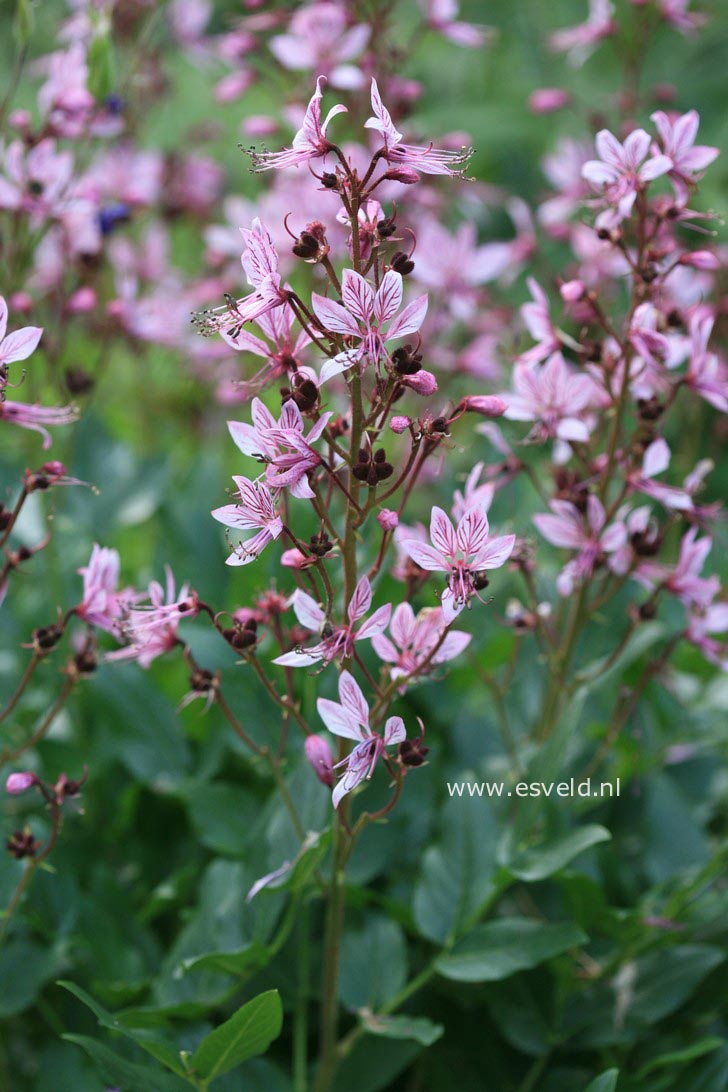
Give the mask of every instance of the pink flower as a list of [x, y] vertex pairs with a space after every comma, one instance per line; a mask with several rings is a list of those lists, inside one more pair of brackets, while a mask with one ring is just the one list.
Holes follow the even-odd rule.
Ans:
[[333, 768], [345, 767], [343, 775], [337, 784], [332, 796], [333, 806], [337, 807], [342, 797], [358, 786], [363, 780], [371, 778], [374, 768], [387, 747], [402, 742], [407, 736], [402, 718], [393, 716], [386, 721], [383, 737], [369, 728], [369, 707], [359, 686], [349, 671], [342, 671], [339, 680], [339, 703], [321, 697], [317, 701], [317, 709], [327, 728], [335, 735], [356, 741], [356, 745], [349, 756]]
[[608, 130], [604, 129], [596, 135], [596, 149], [600, 159], [587, 161], [582, 168], [582, 175], [594, 188], [602, 192], [607, 203], [614, 207], [620, 220], [630, 215], [638, 191], [651, 181], [672, 169], [672, 161], [667, 155], [657, 154], [646, 159], [650, 151], [650, 137], [643, 129], [637, 129], [631, 132], [622, 145]]
[[214, 333], [228, 334], [228, 342], [235, 347], [235, 340], [239, 335], [245, 323], [259, 319], [274, 309], [288, 303], [289, 291], [281, 285], [281, 277], [278, 270], [278, 256], [268, 229], [257, 216], [253, 221], [251, 229], [240, 229], [246, 244], [241, 257], [241, 262], [254, 291], [245, 297], [234, 299], [230, 297], [224, 307], [203, 312], [194, 318], [202, 333], [208, 336]]
[[662, 317], [653, 304], [646, 302], [639, 305], [635, 310], [631, 320], [628, 335], [629, 341], [642, 360], [653, 366], [659, 360], [664, 361], [670, 353], [670, 343], [665, 335], [657, 331], [657, 327]]
[[623, 523], [617, 522], [605, 528], [606, 513], [601, 502], [595, 495], [590, 494], [587, 501], [586, 518], [572, 503], [561, 500], [552, 500], [550, 504], [553, 514], [535, 514], [532, 520], [539, 531], [552, 545], [578, 551], [577, 556], [567, 563], [557, 580], [557, 589], [562, 596], [571, 595], [575, 585], [589, 578], [601, 561], [606, 560], [606, 556], [622, 548], [626, 542], [627, 532]]
[[611, 0], [590, 0], [588, 18], [584, 23], [557, 31], [551, 35], [550, 44], [552, 49], [569, 53], [571, 62], [576, 65], [581, 65], [593, 51], [594, 47], [603, 39], [614, 34], [618, 26], [613, 18], [614, 9]]
[[658, 438], [651, 443], [644, 452], [641, 468], [628, 474], [628, 484], [631, 491], [638, 491], [657, 500], [671, 510], [688, 510], [694, 505], [688, 493], [675, 487], [663, 484], [654, 480], [656, 476], [664, 472], [669, 466], [671, 454], [669, 447], [663, 438]]
[[694, 607], [690, 615], [688, 627], [685, 634], [686, 639], [700, 649], [707, 658], [723, 670], [728, 670], [728, 647], [725, 641], [717, 641], [712, 634], [725, 634], [728, 630], [728, 602], [720, 601], [701, 607]]
[[44, 138], [27, 151], [22, 140], [13, 141], [4, 152], [4, 175], [0, 173], [0, 208], [23, 211], [29, 214], [31, 227], [35, 228], [49, 217], [58, 214], [62, 207], [62, 198], [73, 176], [73, 157], [69, 151], [57, 152], [55, 141]]
[[484, 512], [488, 513], [494, 497], [496, 489], [494, 481], [479, 482], [486, 465], [482, 462], [478, 462], [468, 474], [463, 491], [455, 490], [452, 509], [453, 516], [457, 520], [461, 519], [467, 510], [472, 507], [480, 507]]
[[315, 734], [307, 735], [304, 745], [306, 756], [311, 766], [319, 780], [328, 787], [332, 787], [334, 782], [334, 768], [331, 748], [326, 740]]
[[92, 625], [118, 636], [119, 628], [119, 621], [134, 600], [134, 594], [131, 589], [118, 590], [120, 559], [117, 551], [94, 544], [88, 565], [77, 570], [83, 577], [83, 593], [82, 600], [75, 610], [77, 616]]
[[501, 395], [508, 405], [504, 416], [509, 420], [532, 421], [537, 425], [533, 431], [535, 439], [557, 438], [568, 441], [585, 442], [589, 439], [588, 426], [577, 415], [594, 401], [595, 387], [589, 375], [573, 373], [560, 353], [556, 352], [542, 365], [520, 362], [515, 365], [513, 376], [515, 392]]
[[416, 617], [410, 603], [402, 603], [394, 610], [389, 627], [389, 637], [382, 634], [375, 636], [372, 643], [377, 655], [390, 666], [391, 679], [414, 677], [421, 673], [431, 673], [438, 665], [456, 658], [470, 643], [472, 636], [462, 631], [452, 630], [444, 636], [447, 626], [440, 608], [424, 608]]
[[365, 359], [377, 363], [386, 352], [384, 345], [386, 341], [416, 333], [420, 328], [427, 312], [428, 298], [426, 294], [417, 297], [400, 312], [403, 293], [403, 277], [392, 269], [388, 270], [376, 292], [361, 275], [350, 269], [344, 269], [342, 277], [342, 304], [314, 293], [312, 297], [313, 310], [324, 328], [338, 334], [361, 339], [356, 353], [343, 353], [325, 365], [320, 376], [329, 378], [338, 370], [343, 371], [359, 360]]
[[373, 77], [371, 87], [371, 99], [373, 114], [365, 123], [365, 127], [379, 132], [384, 138], [384, 157], [389, 164], [398, 167], [409, 167], [422, 173], [436, 175], [462, 176], [471, 154], [470, 150], [465, 149], [460, 152], [434, 149], [432, 144], [425, 147], [403, 144], [403, 135], [395, 128], [391, 116], [382, 101], [376, 81]]
[[0, 401], [0, 419], [40, 433], [43, 438], [43, 448], [48, 449], [51, 445], [51, 437], [48, 431], [48, 427], [60, 426], [72, 423], [77, 419], [78, 413], [74, 407], [49, 407], [9, 401]]
[[657, 8], [662, 18], [684, 34], [690, 34], [705, 23], [705, 15], [689, 12], [688, 9], [692, 0], [657, 0]]
[[544, 157], [542, 164], [543, 172], [557, 193], [539, 206], [538, 218], [553, 235], [563, 236], [569, 232], [568, 220], [581, 206], [589, 191], [588, 185], [582, 177], [581, 171], [590, 154], [590, 149], [585, 145], [564, 137], [559, 141], [554, 152]]
[[424, 0], [425, 15], [428, 26], [461, 47], [470, 48], [480, 48], [485, 45], [491, 32], [489, 28], [472, 24], [457, 19], [460, 6], [457, 0]]
[[561, 343], [561, 337], [552, 322], [550, 315], [550, 307], [548, 298], [543, 290], [534, 278], [528, 278], [527, 283], [532, 297], [532, 301], [521, 306], [520, 311], [525, 324], [531, 336], [537, 344], [519, 357], [520, 361], [527, 363], [532, 362], [539, 362], [560, 349]]
[[292, 495], [301, 500], [315, 496], [308, 482], [308, 473], [321, 463], [321, 456], [310, 446], [319, 440], [331, 416], [330, 412], [323, 414], [310, 430], [307, 436], [304, 435], [304, 420], [295, 402], [289, 399], [282, 408], [278, 422], [259, 399], [255, 398], [251, 405], [253, 425], [237, 422], [228, 422], [229, 431], [238, 448], [244, 453], [266, 463], [266, 481], [270, 489], [289, 489]]
[[166, 584], [164, 588], [156, 580], [151, 583], [148, 590], [149, 605], [131, 607], [119, 627], [120, 636], [130, 643], [126, 647], [107, 654], [106, 659], [110, 661], [133, 659], [145, 670], [159, 656], [171, 650], [177, 643], [177, 631], [180, 620], [195, 617], [199, 610], [197, 594], [185, 584], [176, 592], [174, 576], [170, 567], [166, 565]]
[[685, 606], [692, 608], [707, 609], [720, 588], [718, 576], [701, 577], [700, 574], [712, 546], [711, 537], [698, 538], [698, 527], [691, 527], [683, 537], [677, 564], [673, 567], [653, 562], [645, 562], [640, 565], [635, 575], [641, 582], [651, 589], [660, 586], [681, 600]]
[[347, 659], [354, 655], [356, 642], [371, 639], [382, 632], [388, 625], [392, 610], [391, 603], [378, 608], [370, 618], [357, 628], [355, 624], [368, 613], [372, 602], [372, 590], [368, 577], [363, 577], [358, 583], [347, 609], [348, 625], [343, 627], [335, 627], [331, 625], [324, 610], [311, 596], [299, 589], [294, 592], [291, 600], [298, 622], [307, 629], [322, 635], [322, 640], [317, 644], [305, 649], [295, 649], [276, 658], [273, 662], [281, 666], [304, 667], [319, 662], [327, 664], [335, 658]]
[[244, 530], [256, 530], [254, 537], [233, 547], [233, 553], [226, 559], [226, 564], [234, 566], [244, 566], [255, 560], [266, 546], [279, 537], [283, 530], [283, 522], [277, 511], [270, 489], [264, 482], [251, 480], [241, 476], [232, 476], [238, 488], [238, 503], [223, 506], [212, 511], [212, 517], [227, 527]]
[[444, 619], [448, 624], [454, 620], [480, 588], [484, 587], [488, 570], [501, 567], [511, 555], [516, 539], [515, 534], [489, 539], [489, 524], [485, 512], [479, 507], [470, 508], [460, 520], [456, 530], [446, 513], [438, 507], [432, 507], [430, 533], [432, 545], [423, 544], [415, 539], [402, 541], [402, 547], [415, 563], [425, 570], [446, 572], [448, 576], [447, 588], [441, 599]]
[[688, 369], [685, 378], [685, 384], [721, 412], [728, 412], [728, 369], [723, 360], [707, 349], [714, 322], [714, 316], [707, 307], [697, 307], [691, 315], [689, 325], [689, 344]]
[[365, 79], [355, 64], [348, 63], [360, 54], [366, 46], [371, 30], [364, 22], [349, 27], [345, 7], [329, 0], [317, 0], [317, 2], [307, 5], [294, 12], [285, 34], [274, 36], [269, 43], [270, 50], [284, 67], [296, 71], [314, 70], [323, 73], [336, 88], [354, 89], [360, 87]]
[[333, 118], [340, 113], [347, 112], [347, 108], [340, 104], [334, 105], [322, 123], [321, 116], [322, 84], [326, 79], [319, 75], [316, 85], [316, 89], [308, 105], [301, 128], [294, 137], [291, 148], [273, 153], [251, 153], [255, 170], [282, 169], [299, 165], [324, 156], [331, 150], [332, 146], [326, 136], [328, 126]]
[[43, 332], [42, 328], [32, 327], [25, 327], [8, 334], [6, 333], [7, 329], [8, 309], [5, 299], [0, 295], [0, 386], [2, 386], [5, 369], [9, 364], [27, 359], [35, 351]]
[[673, 183], [677, 198], [683, 205], [688, 201], [689, 187], [694, 186], [701, 176], [695, 172], [701, 172], [715, 160], [719, 153], [719, 148], [694, 144], [699, 125], [699, 114], [694, 109], [681, 116], [670, 116], [663, 111], [657, 111], [650, 116], [659, 133], [663, 153], [670, 158], [672, 165], [667, 175]]
[[290, 307], [273, 309], [256, 320], [268, 342], [239, 326], [233, 333], [222, 330], [221, 335], [224, 341], [235, 350], [248, 352], [264, 359], [266, 363], [252, 379], [243, 381], [239, 384], [241, 395], [246, 396], [258, 389], [285, 376], [290, 378], [293, 374], [303, 374], [314, 379], [315, 375], [312, 369], [306, 369], [301, 366], [300, 353], [310, 342], [310, 336], [302, 329], [294, 339], [292, 327], [296, 317]]

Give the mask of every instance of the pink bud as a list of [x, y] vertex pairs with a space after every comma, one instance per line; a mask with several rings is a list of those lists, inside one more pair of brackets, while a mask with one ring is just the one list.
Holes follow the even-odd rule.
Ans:
[[408, 185], [415, 184], [421, 180], [418, 172], [411, 168], [404, 166], [399, 166], [388, 169], [383, 177], [386, 179], [396, 181]]
[[113, 299], [107, 302], [106, 307], [106, 313], [113, 318], [120, 318], [124, 315], [126, 308], [125, 303], [122, 299], [116, 298], [118, 299]]
[[653, 89], [653, 94], [655, 101], [665, 104], [673, 103], [677, 96], [677, 90], [674, 85], [665, 83], [659, 83]]
[[542, 88], [535, 91], [531, 94], [528, 100], [529, 109], [536, 114], [544, 114], [553, 112], [563, 108], [571, 102], [571, 97], [569, 93], [563, 89], [559, 88]]
[[51, 477], [63, 477], [66, 473], [66, 468], [64, 464], [57, 460], [52, 460], [43, 464], [40, 472]]
[[411, 419], [406, 416], [394, 416], [390, 422], [390, 429], [397, 434], [401, 434], [408, 430], [411, 424]]
[[462, 399], [460, 406], [464, 412], [474, 412], [486, 417], [492, 418], [501, 416], [505, 413], [507, 406], [505, 402], [500, 398], [496, 396], [485, 396], [468, 396]]
[[298, 548], [291, 548], [284, 551], [281, 557], [281, 565], [295, 569], [301, 569], [306, 560], [305, 556]]
[[66, 304], [66, 311], [71, 314], [80, 314], [88, 312], [94, 309], [97, 303], [97, 294], [92, 288], [85, 286], [78, 289], [69, 299]]
[[35, 774], [28, 772], [17, 772], [9, 775], [6, 782], [6, 792], [12, 795], [20, 795], [36, 784], [37, 778]]
[[719, 269], [721, 264], [716, 255], [706, 250], [699, 250], [694, 252], [683, 254], [679, 260], [680, 264], [692, 267], [701, 270], [711, 271]]
[[398, 515], [395, 511], [388, 509], [382, 509], [377, 516], [377, 520], [384, 531], [392, 531], [396, 529], [399, 524], [399, 519]]
[[560, 288], [560, 293], [563, 300], [570, 303], [578, 301], [582, 299], [586, 291], [585, 285], [579, 280], [571, 280], [562, 284]]
[[437, 392], [438, 388], [437, 380], [433, 374], [423, 369], [415, 374], [403, 377], [406, 384], [418, 394], [423, 397], [427, 397]]
[[32, 121], [32, 116], [28, 110], [18, 109], [11, 112], [8, 118], [8, 123], [11, 128], [21, 132], [26, 132], [30, 129]]
[[13, 293], [10, 297], [10, 310], [17, 313], [28, 314], [33, 310], [33, 301], [31, 296], [27, 292], [20, 291]]
[[316, 734], [307, 736], [305, 743], [305, 751], [309, 762], [320, 781], [330, 788], [334, 782], [333, 765], [333, 759], [330, 747], [327, 741]]

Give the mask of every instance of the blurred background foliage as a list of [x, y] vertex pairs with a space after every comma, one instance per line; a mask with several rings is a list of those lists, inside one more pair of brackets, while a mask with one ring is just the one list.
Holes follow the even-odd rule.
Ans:
[[[512, 808], [480, 801], [447, 801], [445, 782], [470, 771], [477, 779], [508, 777], [509, 757], [483, 675], [508, 662], [515, 637], [482, 613], [465, 624], [481, 631], [475, 648], [445, 678], [417, 687], [397, 711], [426, 718], [431, 764], [409, 783], [391, 821], [367, 832], [352, 860], [341, 997], [346, 1010], [387, 1006], [450, 933], [455, 915], [489, 900], [502, 880], [504, 846], [540, 845], [500, 900], [505, 917], [567, 924], [572, 931], [541, 950], [520, 933], [486, 936], [406, 1005], [436, 1042], [428, 1048], [415, 1036], [366, 1035], [355, 1048], [338, 1080], [348, 1092], [445, 1090], [457, 1079], [460, 1092], [603, 1092], [616, 1086], [620, 1092], [718, 1092], [728, 1086], [725, 950], [728, 892], [724, 883], [728, 786], [725, 763], [728, 686], [690, 648], [680, 653], [670, 691], [650, 683], [637, 717], [615, 747], [609, 776], [622, 779], [619, 800], [529, 801], [513, 825]], [[104, 666], [82, 685], [33, 759], [49, 778], [90, 767], [80, 810], [66, 822], [51, 868], [40, 873], [0, 955], [0, 1089], [4, 1092], [98, 1092], [110, 1082], [64, 1034], [98, 1035], [95, 1018], [56, 981], [70, 978], [110, 1010], [143, 1008], [147, 1019], [189, 1049], [231, 1005], [272, 986], [281, 990], [287, 1014], [296, 998], [300, 919], [309, 914], [318, 937], [316, 900], [287, 924], [285, 895], [268, 892], [246, 907], [245, 893], [256, 878], [296, 852], [298, 842], [265, 770], [249, 760], [216, 708], [175, 710], [188, 687], [185, 665], [168, 656], [145, 673], [134, 666]], [[273, 559], [245, 570], [226, 569], [224, 541], [209, 515], [238, 465], [224, 425], [227, 412], [173, 351], [85, 340], [79, 325], [53, 375], [28, 369], [31, 392], [65, 397], [63, 370], [80, 363], [97, 378], [79, 424], [54, 439], [53, 455], [99, 490], [70, 489], [32, 498], [53, 513], [54, 540], [25, 573], [2, 617], [1, 692], [9, 694], [28, 656], [21, 642], [81, 595], [77, 570], [96, 541], [121, 550], [124, 577], [138, 587], [169, 565], [217, 607], [244, 605], [275, 571]], [[459, 50], [432, 35], [401, 55], [401, 70], [425, 87], [413, 121], [424, 134], [466, 129], [475, 142], [474, 175], [534, 203], [546, 190], [539, 162], [561, 135], [582, 137], [609, 118], [621, 62], [609, 42], [581, 69], [571, 69], [543, 46], [549, 32], [584, 18], [582, 0], [464, 2], [462, 15], [497, 29], [486, 52]], [[265, 180], [253, 176], [237, 146], [241, 114], [276, 112], [282, 74], [261, 56], [262, 77], [239, 104], [213, 103], [211, 73], [164, 44], [162, 13], [149, 29], [149, 44], [162, 49], [166, 94], [141, 119], [136, 140], [171, 152], [196, 146], [225, 166], [228, 191], [253, 199]], [[704, 142], [727, 147], [728, 5], [705, 4], [711, 24], [692, 40], [663, 28], [648, 61], [645, 84], [675, 83], [678, 109], [698, 108]], [[549, 760], [556, 779], [578, 771], [584, 743], [603, 735], [610, 697], [648, 661], [662, 618], [636, 648], [581, 696], [581, 737], [559, 736]], [[203, 624], [188, 628], [198, 661], [223, 673], [225, 692], [257, 741], [275, 742], [278, 720], [252, 676]], [[222, 1091], [288, 1092], [288, 1024], [271, 1054], [214, 1085]], [[8, 747], [27, 737], [58, 689], [60, 660], [50, 657], [2, 741]], [[330, 799], [297, 754], [294, 739], [289, 780], [309, 830], [322, 830], [329, 820]], [[38, 438], [7, 429], [0, 436], [0, 481], [10, 483], [41, 459]], [[171, 223], [175, 264], [191, 276], [202, 274], [202, 242], [193, 222]], [[574, 91], [575, 108], [545, 119], [528, 113], [525, 100], [536, 87], [561, 85]], [[706, 435], [711, 416], [701, 409], [686, 425], [678, 466], [690, 467], [692, 437], [719, 458], [726, 435]], [[534, 500], [519, 485], [497, 495], [494, 524], [524, 523]], [[51, 50], [63, 5], [47, 0], [36, 8], [32, 55]], [[507, 694], [509, 719], [517, 726], [532, 720], [540, 699], [536, 662], [532, 683]], [[724, 155], [707, 175], [702, 205], [724, 211], [728, 162]], [[29, 821], [40, 834], [44, 820], [34, 799], [5, 804], [4, 831]], [[0, 72], [9, 73], [16, 48], [10, 28], [14, 3], [0, 5]], [[612, 833], [574, 856], [557, 849], [575, 825]], [[7, 903], [23, 865], [6, 857], [0, 865], [0, 905]], [[491, 611], [500, 617], [514, 578], [502, 575]], [[217, 0], [213, 26], [222, 29], [239, 6]], [[32, 108], [37, 83], [26, 77], [14, 101]], [[139, 1049], [103, 1032], [118, 1054], [140, 1061]], [[483, 239], [502, 237], [497, 211], [480, 226]], [[30, 543], [41, 525], [31, 508], [19, 531]], [[120, 81], [133, 60], [123, 44], [113, 57]], [[709, 488], [725, 496], [728, 463], [724, 458]], [[597, 626], [581, 663], [598, 662], [601, 636]], [[407, 42], [413, 4], [399, 4], [401, 40]], [[487, 961], [493, 951], [517, 954], [511, 970]], [[525, 299], [523, 276], [506, 293], [513, 302]], [[309, 961], [316, 981], [322, 953], [315, 939]], [[483, 439], [466, 453], [468, 461], [489, 451]], [[683, 743], [691, 748], [688, 761], [672, 761]], [[254, 942], [268, 953], [256, 967]], [[577, 946], [579, 962], [560, 954]], [[725, 533], [715, 548], [725, 560]]]

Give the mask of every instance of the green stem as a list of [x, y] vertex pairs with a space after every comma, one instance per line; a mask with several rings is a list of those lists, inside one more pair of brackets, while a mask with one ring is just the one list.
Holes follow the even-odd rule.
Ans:
[[297, 988], [297, 996], [294, 1014], [293, 1039], [293, 1092], [307, 1092], [308, 1086], [307, 1058], [308, 1020], [309, 965], [309, 907], [304, 903], [301, 909], [298, 925], [297, 969], [298, 973]]

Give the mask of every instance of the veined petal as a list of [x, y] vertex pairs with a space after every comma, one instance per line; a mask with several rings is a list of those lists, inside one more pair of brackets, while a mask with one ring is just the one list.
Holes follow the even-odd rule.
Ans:
[[458, 545], [456, 535], [452, 522], [446, 513], [440, 507], [434, 506], [431, 513], [430, 530], [431, 540], [436, 550], [447, 557], [455, 557]]
[[489, 539], [477, 557], [472, 563], [480, 569], [488, 570], [501, 567], [510, 557], [516, 542], [516, 536], [514, 534]]
[[385, 745], [389, 746], [395, 744], [399, 743], [406, 739], [406, 731], [404, 723], [401, 717], [397, 716], [391, 716], [386, 722], [383, 738]]
[[403, 292], [403, 279], [401, 274], [391, 269], [386, 273], [376, 294], [373, 307], [375, 317], [380, 325], [392, 318], [398, 311], [401, 305]]
[[437, 571], [448, 572], [451, 566], [449, 560], [433, 547], [416, 540], [405, 540], [400, 543], [402, 548], [418, 566], [428, 571]]
[[347, 608], [347, 613], [350, 621], [352, 622], [358, 619], [367, 613], [371, 605], [372, 599], [372, 590], [368, 578], [364, 575], [357, 585]]
[[372, 616], [364, 622], [357, 632], [356, 636], [356, 640], [369, 639], [381, 633], [385, 630], [389, 623], [392, 611], [392, 604], [386, 604], [376, 610]]
[[326, 614], [320, 605], [309, 595], [300, 589], [296, 589], [292, 596], [291, 601], [298, 622], [305, 628], [317, 633], [326, 621]]
[[314, 312], [324, 328], [333, 332], [353, 336], [361, 337], [361, 331], [354, 317], [340, 304], [320, 295], [312, 293], [312, 305]]
[[351, 715], [340, 703], [328, 699], [320, 698], [317, 701], [317, 709], [322, 720], [326, 726], [332, 733], [344, 738], [348, 738], [360, 742], [364, 737], [358, 725]]
[[394, 318], [384, 336], [386, 340], [402, 337], [419, 331], [425, 318], [428, 307], [428, 294], [423, 294], [405, 307], [399, 315]]
[[374, 292], [370, 284], [359, 274], [348, 268], [343, 271], [342, 280], [342, 300], [348, 312], [368, 327], [374, 308]]

